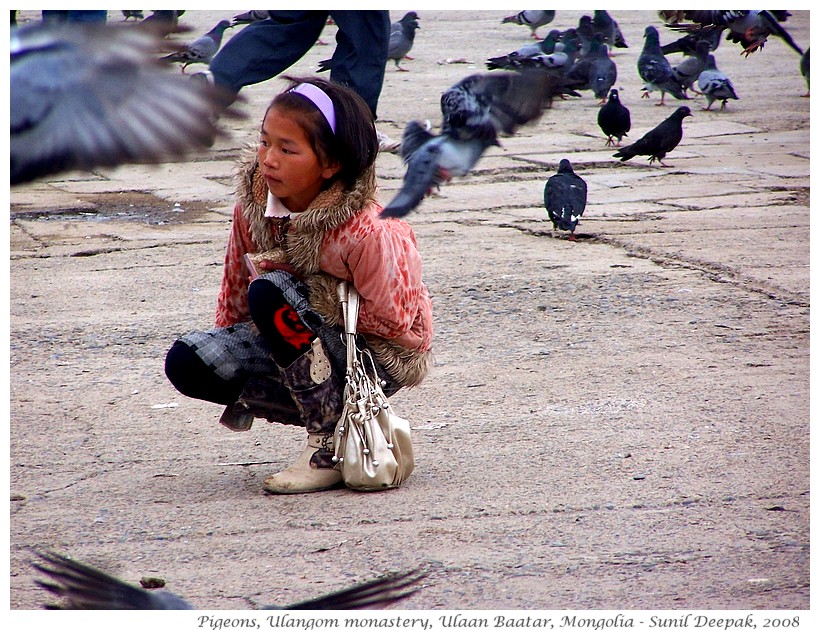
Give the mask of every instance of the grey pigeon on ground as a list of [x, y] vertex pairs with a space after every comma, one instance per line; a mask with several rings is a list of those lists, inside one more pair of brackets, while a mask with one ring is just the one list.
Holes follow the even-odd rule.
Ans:
[[591, 45], [591, 42], [595, 34], [594, 28], [592, 22], [592, 17], [588, 15], [582, 15], [575, 30], [575, 33], [579, 40], [579, 55], [583, 56], [587, 54]]
[[607, 135], [607, 141], [606, 146], [611, 146], [615, 144], [612, 138], [617, 138], [617, 146], [620, 146], [622, 138], [627, 135], [631, 128], [631, 117], [629, 109], [621, 103], [617, 89], [611, 89], [608, 100], [599, 110], [597, 118], [598, 124], [605, 135]]
[[470, 171], [489, 147], [499, 145], [498, 135], [513, 133], [521, 126], [540, 117], [545, 106], [550, 105], [558, 79], [541, 70], [520, 73], [498, 73], [470, 75], [446, 90], [441, 97], [442, 122], [440, 135], [434, 135], [417, 121], [408, 122], [403, 134], [401, 152], [407, 168], [400, 191], [383, 210], [381, 217], [401, 217], [412, 211], [432, 189], [455, 176], [463, 176]]
[[617, 157], [623, 162], [628, 160], [637, 155], [649, 156], [650, 165], [657, 160], [663, 166], [668, 166], [662, 161], [666, 155], [678, 146], [683, 136], [682, 122], [684, 118], [692, 115], [689, 106], [680, 106], [666, 119], [653, 129], [648, 132], [634, 143], [624, 147], [612, 156]]
[[182, 64], [182, 71], [184, 72], [187, 66], [194, 63], [201, 63], [208, 64], [220, 48], [223, 36], [225, 30], [232, 27], [232, 23], [227, 20], [222, 20], [204, 35], [182, 46], [180, 50], [161, 58], [165, 61]]
[[616, 20], [613, 20], [615, 27], [615, 37], [614, 48], [628, 48], [628, 44], [627, 44], [620, 28]]
[[604, 37], [604, 41], [610, 48], [614, 46], [616, 39], [616, 23], [606, 10], [594, 10], [592, 19], [593, 33], [601, 33]]
[[665, 105], [664, 99], [666, 93], [671, 93], [676, 99], [687, 99], [680, 83], [675, 77], [671, 65], [661, 51], [658, 29], [650, 25], [645, 28], [644, 36], [645, 40], [642, 51], [637, 61], [638, 74], [645, 84], [643, 97], [649, 97], [650, 92], [656, 90], [661, 91], [661, 98], [658, 105]]
[[155, 163], [169, 161], [211, 145], [219, 131], [215, 123], [216, 115], [231, 103], [233, 97], [214, 86], [199, 84], [179, 75], [156, 61], [156, 48], [170, 46], [149, 29], [94, 25], [46, 25], [38, 23], [11, 30], [10, 89], [10, 167], [12, 185], [74, 169], [86, 170], [129, 163]]
[[[48, 605], [47, 608], [82, 610], [191, 610], [195, 607], [183, 598], [167, 591], [141, 588], [123, 581], [100, 570], [53, 551], [41, 551], [36, 553], [42, 563], [34, 561], [33, 566], [50, 580], [34, 580], [39, 586], [64, 600], [63, 605]], [[387, 575], [316, 598], [282, 606], [272, 605], [262, 608], [272, 610], [348, 610], [370, 608], [382, 608], [410, 596], [418, 590], [416, 586], [423, 576], [420, 572], [411, 571]]]
[[705, 40], [701, 40], [696, 43], [696, 49], [692, 54], [686, 55], [682, 61], [676, 65], [672, 67], [673, 74], [675, 78], [681, 85], [685, 94], [694, 85], [706, 65], [709, 54], [710, 44]]
[[807, 91], [804, 96], [808, 97], [810, 94], [810, 48], [807, 48], [801, 57], [799, 65], [801, 74], [804, 78], [806, 82], [807, 87]]
[[513, 23], [521, 25], [525, 25], [529, 27], [531, 31], [531, 37], [535, 39], [539, 39], [537, 32], [538, 28], [550, 23], [554, 20], [556, 11], [552, 10], [524, 10], [512, 15], [507, 16], [502, 19], [502, 23]]
[[569, 240], [575, 241], [574, 233], [580, 218], [583, 214], [587, 203], [587, 183], [575, 173], [568, 159], [561, 159], [557, 173], [548, 178], [544, 190], [544, 204], [554, 229], [570, 231]]
[[392, 25], [388, 47], [388, 59], [393, 60], [399, 71], [408, 71], [400, 66], [400, 61], [405, 58], [413, 47], [415, 35], [415, 31], [420, 28], [418, 20], [418, 16], [416, 12], [412, 11], [407, 13], [397, 22]]
[[249, 24], [271, 18], [271, 11], [267, 10], [250, 10], [236, 15], [231, 19], [232, 26], [247, 24]]
[[552, 55], [556, 50], [556, 45], [561, 34], [561, 30], [553, 29], [544, 39], [538, 42], [528, 43], [512, 52], [498, 57], [488, 58], [486, 65], [488, 69], [502, 69], [513, 70], [522, 68], [522, 60], [541, 55]]
[[151, 15], [150, 15], [140, 22], [141, 25], [147, 27], [152, 27], [159, 26], [168, 29], [174, 29], [178, 26], [179, 19], [185, 12], [185, 10], [154, 10]]
[[606, 99], [610, 90], [617, 80], [617, 66], [608, 54], [608, 48], [604, 43], [604, 37], [602, 33], [597, 33], [593, 38], [589, 52], [578, 60], [565, 74], [567, 86], [577, 90], [591, 90], [595, 96], [602, 102]]
[[698, 83], [699, 88], [707, 100], [708, 105], [704, 110], [710, 110], [713, 102], [717, 100], [721, 101], [721, 111], [725, 109], [727, 100], [738, 100], [738, 97], [728, 76], [727, 76], [717, 68], [714, 55], [708, 55], [706, 64], [704, 70], [699, 74]]
[[697, 42], [702, 41], [707, 41], [709, 45], [709, 51], [712, 52], [716, 50], [720, 43], [722, 34], [720, 29], [715, 29], [711, 30], [701, 30], [689, 33], [674, 41], [661, 46], [661, 50], [664, 55], [676, 53], [683, 53], [684, 55], [693, 54], [696, 50]]
[[670, 12], [668, 27], [674, 30], [692, 32], [707, 30], [727, 30], [726, 40], [742, 46], [743, 52], [746, 56], [762, 48], [771, 34], [782, 39], [785, 43], [799, 54], [803, 52], [780, 23], [785, 22], [791, 13], [784, 10], [688, 10], [682, 11]]

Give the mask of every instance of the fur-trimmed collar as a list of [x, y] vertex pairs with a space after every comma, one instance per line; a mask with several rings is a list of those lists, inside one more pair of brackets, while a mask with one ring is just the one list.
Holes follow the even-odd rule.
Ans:
[[[303, 273], [309, 274], [319, 272], [319, 256], [321, 241], [325, 233], [343, 224], [360, 212], [375, 198], [376, 186], [375, 167], [371, 166], [357, 181], [352, 190], [345, 190], [342, 183], [338, 181], [319, 194], [305, 211], [292, 216], [288, 237], [287, 251], [292, 264]], [[275, 249], [277, 245], [271, 232], [269, 219], [264, 216], [266, 207], [268, 187], [258, 167], [255, 149], [249, 147], [241, 159], [237, 175], [237, 196], [249, 225], [251, 238], [260, 251]]]

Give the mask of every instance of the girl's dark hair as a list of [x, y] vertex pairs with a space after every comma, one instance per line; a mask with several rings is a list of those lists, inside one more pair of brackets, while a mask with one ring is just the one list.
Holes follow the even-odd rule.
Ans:
[[[342, 167], [332, 180], [341, 180], [347, 190], [353, 188], [357, 179], [374, 163], [378, 152], [378, 141], [371, 111], [361, 97], [348, 87], [316, 77], [301, 77], [283, 76], [292, 84], [273, 99], [268, 109], [274, 107], [300, 114], [296, 120], [306, 133], [312, 148], [323, 164], [337, 163]], [[301, 83], [311, 83], [324, 91], [333, 103], [336, 119], [336, 129], [335, 134], [321, 112], [312, 102], [300, 94], [289, 92], [291, 88]]]

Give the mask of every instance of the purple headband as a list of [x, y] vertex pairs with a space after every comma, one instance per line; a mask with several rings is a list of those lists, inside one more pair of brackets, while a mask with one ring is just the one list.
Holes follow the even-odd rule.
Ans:
[[322, 89], [310, 83], [300, 83], [289, 91], [300, 95], [312, 102], [321, 112], [328, 123], [333, 133], [335, 134], [336, 128], [336, 122], [335, 111], [332, 100]]

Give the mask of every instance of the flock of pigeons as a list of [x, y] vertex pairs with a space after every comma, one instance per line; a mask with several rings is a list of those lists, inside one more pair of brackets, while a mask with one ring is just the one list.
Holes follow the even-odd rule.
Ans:
[[[607, 139], [606, 145], [619, 147], [614, 156], [624, 162], [640, 155], [665, 167], [664, 158], [683, 140], [683, 120], [693, 114], [685, 104], [630, 145], [621, 147], [621, 142], [631, 129], [630, 111], [621, 103], [615, 85], [619, 71], [609, 51], [628, 46], [616, 21], [604, 10], [595, 10], [592, 16], [582, 15], [576, 27], [562, 31], [554, 29], [540, 40], [536, 30], [554, 21], [556, 11], [522, 11], [504, 18], [502, 22], [528, 26], [536, 42], [525, 45], [506, 55], [487, 59], [487, 69], [508, 71], [470, 75], [446, 90], [441, 97], [442, 122], [439, 135], [434, 135], [418, 121], [408, 123], [403, 134], [401, 153], [407, 168], [400, 191], [385, 208], [382, 216], [403, 217], [417, 207], [426, 195], [440, 184], [470, 171], [487, 148], [499, 144], [498, 135], [511, 134], [520, 126], [537, 120], [556, 97], [580, 97], [579, 91], [588, 90], [602, 103], [596, 120]], [[781, 24], [791, 15], [786, 11], [746, 10], [718, 10], [710, 11], [658, 11], [659, 18], [670, 30], [685, 33], [680, 39], [661, 47], [658, 29], [650, 24], [645, 28], [643, 46], [637, 61], [637, 72], [644, 85], [643, 97], [650, 98], [651, 92], [660, 92], [659, 106], [665, 105], [666, 93], [679, 100], [689, 100], [689, 90], [705, 96], [708, 111], [719, 100], [723, 111], [728, 100], [738, 98], [730, 79], [717, 68], [713, 53], [723, 39], [741, 45], [745, 56], [763, 48], [769, 36], [777, 36], [800, 55], [800, 70], [809, 84], [809, 52], [801, 50]], [[575, 174], [568, 159], [562, 159], [557, 172], [545, 183], [544, 204], [554, 229], [568, 231], [570, 241], [586, 205], [587, 187], [582, 178]], [[684, 58], [673, 66], [666, 55], [682, 52]]]

